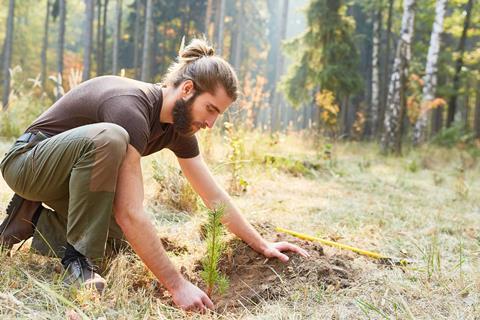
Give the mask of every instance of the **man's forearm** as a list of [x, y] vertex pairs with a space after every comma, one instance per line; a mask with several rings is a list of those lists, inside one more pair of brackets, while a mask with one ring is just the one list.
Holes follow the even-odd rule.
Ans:
[[181, 275], [168, 258], [159, 238], [156, 233], [153, 225], [148, 217], [143, 213], [135, 215], [128, 215], [117, 221], [122, 229], [128, 241], [135, 251], [145, 264], [165, 287], [170, 291], [176, 287], [183, 279]]

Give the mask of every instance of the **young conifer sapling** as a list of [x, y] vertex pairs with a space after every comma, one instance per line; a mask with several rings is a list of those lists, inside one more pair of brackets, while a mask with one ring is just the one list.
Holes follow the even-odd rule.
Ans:
[[211, 296], [215, 285], [220, 293], [224, 292], [228, 287], [228, 279], [218, 271], [218, 264], [222, 253], [225, 248], [225, 239], [224, 241], [225, 232], [224, 227], [221, 223], [221, 219], [225, 211], [225, 206], [220, 206], [208, 211], [208, 220], [206, 229], [207, 233], [206, 237], [207, 249], [206, 255], [202, 261], [203, 271], [202, 269], [201, 276], [207, 286], [207, 292], [208, 296]]

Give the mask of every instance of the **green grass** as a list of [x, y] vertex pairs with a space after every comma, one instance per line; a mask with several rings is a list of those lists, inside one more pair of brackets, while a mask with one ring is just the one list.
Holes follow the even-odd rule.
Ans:
[[[397, 257], [409, 257], [417, 262], [410, 267], [402, 269], [382, 266], [369, 259], [352, 254], [352, 264], [357, 273], [351, 287], [337, 291], [307, 284], [303, 291], [292, 291], [290, 296], [225, 316], [202, 316], [207, 319], [217, 318], [294, 319], [311, 318], [344, 319], [480, 319], [480, 160], [469, 150], [431, 146], [409, 151], [402, 157], [383, 157], [375, 144], [347, 142], [333, 145], [330, 159], [322, 159], [323, 141], [314, 147], [310, 140], [298, 134], [280, 135], [276, 144], [267, 137], [255, 131], [245, 135], [245, 157], [253, 160], [239, 173], [250, 183], [247, 192], [234, 199], [250, 222], [269, 221], [275, 225], [314, 235], [337, 238], [340, 242]], [[152, 317], [177, 319], [189, 316], [159, 301], [153, 277], [137, 258], [123, 255], [114, 260], [107, 276], [109, 284], [104, 297], [95, 300], [86, 292], [66, 288], [58, 282], [59, 275], [53, 270], [59, 267], [58, 261], [30, 255], [22, 250], [12, 258], [0, 256], [0, 318], [64, 319], [69, 311], [93, 318], [142, 319]], [[147, 210], [155, 221], [159, 235], [177, 239], [189, 247], [191, 254], [171, 257], [175, 263], [190, 268], [204, 254], [198, 249], [203, 245], [197, 232], [202, 218], [175, 211], [157, 200], [151, 164], [153, 159], [176, 166], [171, 152], [165, 151], [143, 160]], [[287, 170], [266, 166], [260, 161], [266, 153], [290, 159], [303, 159], [320, 162], [326, 170], [320, 170], [314, 175], [293, 174]], [[210, 138], [208, 163], [223, 186], [228, 186], [231, 175], [226, 157], [228, 151], [217, 131]], [[4, 210], [12, 191], [0, 180], [0, 210]], [[338, 249], [324, 248], [327, 256], [334, 256]], [[0, 146], [1, 155], [9, 146], [5, 141]]]

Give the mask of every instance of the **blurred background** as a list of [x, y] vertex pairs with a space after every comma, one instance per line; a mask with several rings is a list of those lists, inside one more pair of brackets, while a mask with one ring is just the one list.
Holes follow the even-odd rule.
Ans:
[[238, 73], [243, 94], [227, 116], [226, 120], [271, 133], [306, 130], [314, 134], [340, 139], [377, 140], [385, 152], [400, 152], [401, 143], [420, 144], [436, 137], [447, 144], [461, 141], [474, 143], [480, 136], [480, 92], [479, 67], [480, 5], [473, 0], [365, 0], [361, 1], [303, 0], [83, 0], [0, 0], [1, 81], [2, 107], [0, 136], [18, 136], [30, 122], [72, 87], [89, 78], [107, 74], [115, 74], [151, 82], [160, 82], [170, 63], [175, 59], [184, 36], [187, 42], [195, 37], [205, 37], [215, 46], [216, 52], [230, 62]]

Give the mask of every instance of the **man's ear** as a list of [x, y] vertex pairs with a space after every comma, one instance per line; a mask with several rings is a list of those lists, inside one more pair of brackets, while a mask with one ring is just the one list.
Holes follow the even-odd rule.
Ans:
[[191, 96], [194, 92], [195, 91], [194, 84], [192, 80], [187, 80], [183, 83], [182, 90], [182, 97], [187, 97]]

